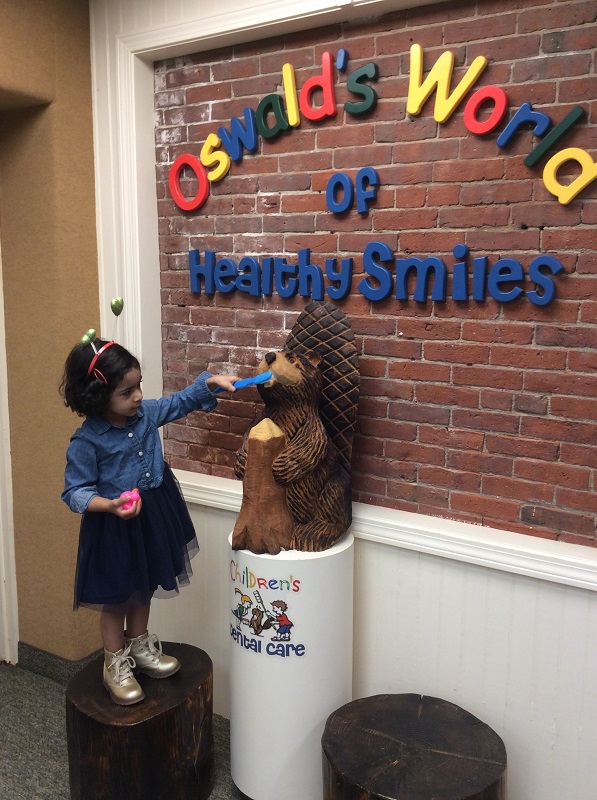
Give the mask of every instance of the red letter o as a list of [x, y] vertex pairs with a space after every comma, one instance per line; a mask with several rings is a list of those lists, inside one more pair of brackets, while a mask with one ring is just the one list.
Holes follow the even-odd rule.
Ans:
[[[479, 89], [474, 94], [467, 103], [464, 110], [464, 122], [466, 127], [470, 132], [481, 135], [490, 132], [498, 126], [507, 110], [508, 106], [508, 100], [507, 96], [503, 90], [495, 86], [490, 86]], [[482, 104], [489, 100], [493, 101], [495, 107], [488, 119], [482, 122], [478, 121], [476, 117], [478, 111]]]
[[[168, 180], [169, 190], [174, 201], [179, 208], [185, 211], [192, 211], [201, 207], [207, 199], [210, 191], [208, 178], [206, 169], [196, 157], [189, 154], [182, 154], [175, 161], [170, 168]], [[194, 198], [188, 200], [182, 193], [180, 185], [180, 174], [185, 166], [190, 167], [195, 174], [198, 182], [198, 191]]]

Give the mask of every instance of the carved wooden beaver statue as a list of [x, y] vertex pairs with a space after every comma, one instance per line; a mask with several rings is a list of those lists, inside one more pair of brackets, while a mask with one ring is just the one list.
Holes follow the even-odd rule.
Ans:
[[[356, 398], [358, 391], [358, 375], [352, 332], [343, 314], [331, 304], [313, 303], [301, 315], [283, 351], [267, 353], [257, 372], [272, 371], [272, 378], [257, 387], [265, 407], [245, 436], [244, 442], [236, 457], [235, 473], [243, 482], [243, 502], [233, 534], [232, 548], [277, 554], [282, 548], [306, 551], [321, 551], [332, 547], [350, 527], [352, 511], [350, 488], [350, 451], [356, 414]], [[309, 351], [301, 334], [305, 320], [311, 321], [315, 311], [318, 332], [328, 331], [323, 343], [313, 338], [313, 328], [309, 332], [308, 342], [314, 349]], [[338, 402], [337, 390], [348, 378], [349, 409], [345, 401]], [[348, 338], [351, 367], [342, 366]], [[330, 435], [322, 407], [333, 418]], [[336, 395], [335, 399], [330, 399], [329, 388], [334, 382]], [[339, 329], [330, 339], [329, 326]], [[316, 316], [326, 319], [324, 327]], [[344, 386], [341, 397], [348, 395]]]

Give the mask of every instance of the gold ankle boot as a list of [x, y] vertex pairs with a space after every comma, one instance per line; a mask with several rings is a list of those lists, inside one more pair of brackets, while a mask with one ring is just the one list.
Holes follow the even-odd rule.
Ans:
[[136, 703], [144, 699], [144, 692], [132, 673], [132, 669], [135, 665], [135, 661], [130, 655], [130, 645], [114, 653], [104, 649], [103, 683], [115, 703], [121, 705], [128, 705]]
[[181, 664], [175, 657], [164, 655], [162, 651], [162, 647], [158, 637], [154, 634], [149, 635], [147, 631], [143, 634], [134, 638], [125, 638], [125, 645], [129, 647], [136, 664], [136, 669], [145, 674], [155, 678], [166, 678], [179, 670]]

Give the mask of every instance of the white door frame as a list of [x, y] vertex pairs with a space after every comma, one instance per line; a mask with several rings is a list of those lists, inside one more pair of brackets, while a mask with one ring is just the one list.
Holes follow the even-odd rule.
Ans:
[[14, 539], [13, 505], [8, 394], [7, 361], [2, 271], [0, 254], [0, 330], [3, 334], [0, 343], [0, 517], [0, 661], [6, 661], [17, 664], [18, 656], [18, 612]]

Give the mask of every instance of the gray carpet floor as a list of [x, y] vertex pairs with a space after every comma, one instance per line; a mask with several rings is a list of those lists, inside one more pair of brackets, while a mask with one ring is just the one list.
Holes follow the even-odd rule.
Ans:
[[[21, 667], [0, 663], [0, 800], [70, 800], [65, 720], [65, 684]], [[229, 764], [229, 722], [222, 717], [214, 716], [214, 739], [216, 783], [209, 800], [242, 800], [243, 796], [234, 786], [230, 777]]]

